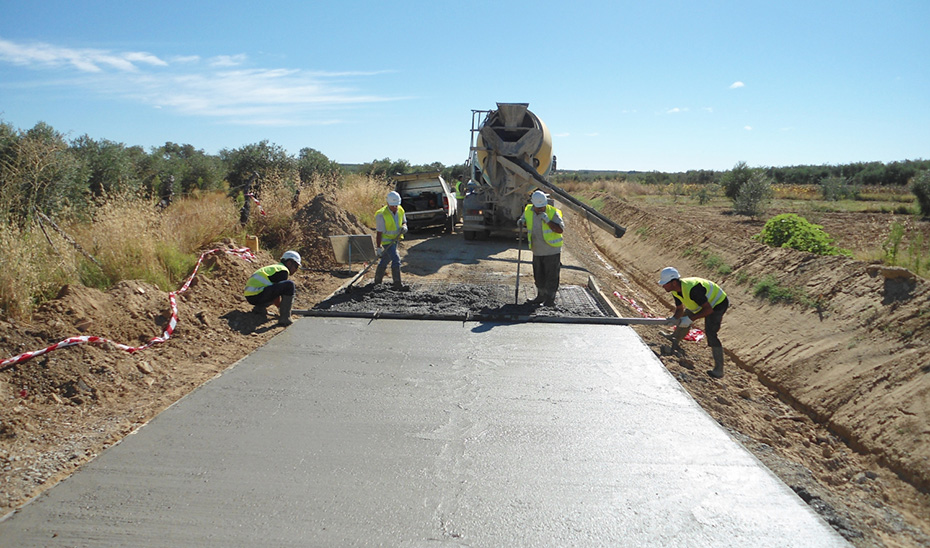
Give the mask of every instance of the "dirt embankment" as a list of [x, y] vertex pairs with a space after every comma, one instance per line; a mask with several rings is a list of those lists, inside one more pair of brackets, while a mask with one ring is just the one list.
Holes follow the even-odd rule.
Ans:
[[[842, 257], [825, 257], [788, 249], [774, 249], [744, 238], [735, 238], [711, 217], [695, 224], [694, 219], [668, 219], [613, 200], [605, 212], [626, 225], [628, 233], [619, 241], [594, 232], [596, 245], [611, 255], [625, 261], [624, 266], [640, 285], [665, 298], [656, 282], [658, 270], [671, 263], [686, 275], [697, 275], [721, 282], [732, 303], [727, 315], [725, 347], [731, 357], [758, 374], [763, 381], [846, 439], [857, 450], [879, 456], [884, 464], [920, 488], [930, 489], [930, 339], [930, 283], [898, 269], [887, 269]], [[811, 300], [804, 304], [775, 304], [754, 295], [755, 283], [771, 275], [780, 287], [802, 289]], [[717, 257], [733, 270], [724, 276], [705, 267], [708, 257]]]

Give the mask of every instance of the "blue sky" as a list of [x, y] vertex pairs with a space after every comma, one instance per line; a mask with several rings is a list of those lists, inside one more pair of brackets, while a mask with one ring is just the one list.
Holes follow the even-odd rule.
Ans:
[[467, 159], [472, 110], [488, 110], [498, 102], [525, 102], [549, 126], [560, 169], [659, 170], [728, 169], [741, 160], [754, 167], [930, 159], [930, 2], [923, 0], [857, 1], [583, 1], [434, 1], [242, 2], [0, 1], [0, 119], [24, 130], [43, 120], [72, 139], [82, 135], [150, 148], [172, 141], [213, 153], [267, 140], [296, 155], [302, 147], [311, 147], [340, 163], [360, 163], [383, 158], [452, 165]]

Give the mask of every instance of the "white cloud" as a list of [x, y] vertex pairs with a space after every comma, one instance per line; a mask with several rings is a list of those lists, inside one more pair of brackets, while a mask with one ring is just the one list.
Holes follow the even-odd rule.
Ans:
[[688, 112], [688, 108], [683, 108], [676, 107], [669, 109], [665, 112], [668, 114], [675, 114], [684, 112]]
[[736, 89], [745, 87], [745, 84], [741, 81], [737, 81], [735, 82], [729, 86], [729, 89]]
[[[64, 86], [85, 88], [104, 96], [133, 100], [151, 107], [185, 115], [209, 117], [228, 123], [274, 126], [312, 125], [340, 123], [340, 119], [324, 112], [354, 105], [406, 99], [362, 92], [346, 83], [352, 80], [382, 74], [390, 71], [356, 72], [317, 72], [286, 68], [248, 68], [245, 54], [216, 56], [203, 63], [198, 55], [175, 56], [169, 63], [150, 53], [63, 48], [47, 44], [20, 44], [0, 39], [0, 62], [55, 71], [54, 77], [45, 81], [44, 86]], [[84, 74], [80, 77], [60, 78], [63, 67], [72, 67]]]
[[23, 66], [55, 67], [70, 66], [83, 72], [98, 73], [110, 68], [125, 72], [134, 72], [140, 69], [139, 65], [167, 66], [167, 63], [156, 56], [145, 52], [111, 52], [106, 50], [65, 48], [43, 43], [20, 44], [0, 39], [0, 60]]
[[752, 131], [753, 128], [751, 126], [747, 125], [746, 127], [745, 125], [743, 129], [747, 131]]
[[223, 55], [214, 57], [210, 59], [209, 64], [214, 67], [227, 67], [240, 66], [246, 62], [247, 58], [244, 54], [239, 54], [237, 55]]

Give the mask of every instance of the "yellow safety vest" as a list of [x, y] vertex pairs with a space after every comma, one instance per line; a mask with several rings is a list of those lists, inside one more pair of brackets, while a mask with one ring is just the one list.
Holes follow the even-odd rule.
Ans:
[[713, 308], [728, 297], [720, 286], [708, 280], [696, 277], [680, 278], [682, 289], [681, 293], [671, 292], [674, 297], [681, 301], [685, 308], [692, 312], [698, 312], [702, 307], [690, 299], [690, 291], [697, 285], [704, 286], [709, 305]]
[[243, 295], [247, 297], [259, 294], [267, 287], [273, 285], [269, 278], [282, 270], [290, 272], [283, 262], [258, 269], [248, 280]]
[[[563, 239], [562, 234], [554, 231], [550, 227], [547, 223], [543, 228], [543, 236], [546, 243], [553, 247], [562, 247]], [[524, 211], [524, 217], [527, 230], [529, 248], [532, 249], [533, 220], [536, 215], [532, 205], [527, 205]], [[557, 213], [561, 218], [562, 212], [553, 206], [547, 204], [546, 209], [546, 216], [550, 221]]]
[[404, 209], [400, 206], [397, 207], [397, 222], [395, 222], [394, 214], [390, 211], [389, 206], [384, 206], [376, 212], [376, 216], [382, 216], [385, 223], [385, 231], [382, 235], [382, 246], [387, 247], [395, 243], [395, 240], [400, 240], [404, 239], [401, 230], [405, 214]]
[[463, 199], [465, 195], [462, 189], [462, 188], [464, 184], [462, 181], [456, 181], [455, 186], [455, 195], [456, 199]]

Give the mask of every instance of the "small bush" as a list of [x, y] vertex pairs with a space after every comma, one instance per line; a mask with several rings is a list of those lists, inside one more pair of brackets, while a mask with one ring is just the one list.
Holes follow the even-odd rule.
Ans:
[[824, 200], [828, 201], [851, 200], [858, 199], [860, 190], [858, 186], [850, 185], [847, 179], [840, 177], [827, 177], [820, 182], [821, 190]]
[[770, 178], [762, 173], [756, 173], [740, 187], [735, 199], [734, 200], [734, 211], [738, 214], [748, 216], [753, 218], [757, 218], [767, 211], [770, 202], [774, 195]]
[[924, 217], [930, 217], [930, 170], [923, 170], [914, 177], [911, 183], [910, 188], [911, 192], [916, 196], [920, 214]]
[[768, 275], [757, 282], [754, 286], [754, 295], [758, 297], [763, 298], [774, 304], [779, 303], [786, 303], [790, 304], [798, 302], [804, 297], [803, 291], [794, 288], [782, 286], [773, 275]]
[[813, 224], [804, 218], [795, 214], [789, 213], [775, 216], [766, 223], [761, 233], [753, 237], [762, 243], [775, 247], [785, 247], [822, 255], [849, 255], [849, 251], [841, 250], [833, 245], [833, 239], [822, 230], [822, 226]]

